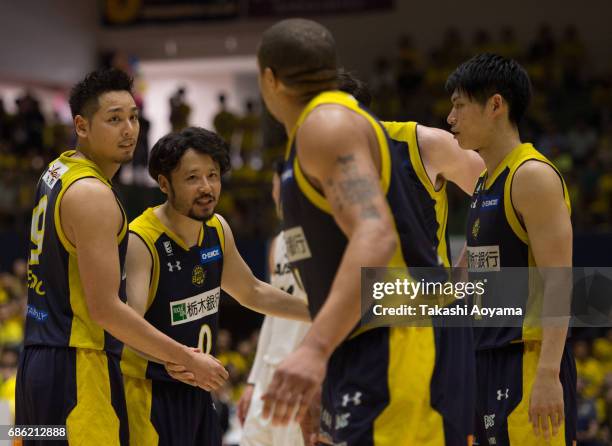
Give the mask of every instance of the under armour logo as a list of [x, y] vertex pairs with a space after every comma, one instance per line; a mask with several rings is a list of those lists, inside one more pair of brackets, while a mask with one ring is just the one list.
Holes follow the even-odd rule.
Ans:
[[180, 261], [176, 261], [174, 265], [170, 262], [167, 263], [168, 268], [169, 272], [174, 272], [175, 267], [179, 272], [181, 269]]
[[488, 429], [494, 426], [494, 422], [495, 414], [490, 414], [492, 415], [484, 415], [484, 421], [485, 429]]
[[343, 396], [342, 407], [346, 407], [350, 401], [354, 404], [353, 405], [357, 406], [361, 404], [361, 400], [362, 392], [357, 391], [359, 392], [355, 392], [355, 394], [351, 396], [348, 394], [344, 394]]
[[497, 400], [499, 401], [503, 399], [501, 398], [508, 399], [509, 397], [509, 390], [507, 387], [503, 393], [501, 389], [498, 389], [497, 392]]

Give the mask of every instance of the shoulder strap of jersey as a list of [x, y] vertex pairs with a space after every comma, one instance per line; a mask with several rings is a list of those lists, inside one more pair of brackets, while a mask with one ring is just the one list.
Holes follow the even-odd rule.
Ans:
[[530, 144], [523, 144], [520, 150], [516, 151], [512, 159], [508, 160], [509, 173], [504, 185], [504, 209], [507, 221], [518, 238], [527, 244], [529, 243], [527, 231], [523, 224], [520, 220], [512, 202], [511, 190], [514, 177], [518, 169], [527, 161], [534, 160], [541, 162], [550, 166], [557, 174], [561, 180], [565, 203], [571, 215], [571, 206], [568, 189], [562, 175], [552, 162], [539, 152]]
[[225, 253], [225, 237], [224, 233], [223, 226], [219, 218], [218, 214], [214, 214], [206, 223], [206, 226], [210, 227], [215, 229], [218, 237], [220, 241], [222, 252]]
[[64, 194], [73, 184], [79, 180], [86, 178], [96, 178], [112, 190], [123, 217], [121, 228], [117, 235], [117, 242], [120, 243], [127, 233], [127, 217], [124, 210], [115, 193], [110, 182], [93, 162], [87, 159], [73, 157], [74, 151], [63, 152], [56, 161], [69, 168], [61, 177], [62, 185], [55, 202], [54, 217], [56, 233], [65, 250], [74, 255], [76, 254], [76, 247], [69, 241], [64, 232], [61, 224], [60, 211], [60, 204]]
[[[336, 104], [341, 105], [353, 111], [366, 119], [371, 125], [375, 132], [380, 152], [381, 166], [381, 171], [380, 180], [383, 191], [386, 195], [390, 185], [391, 173], [391, 158], [389, 150], [389, 144], [387, 135], [380, 122], [368, 112], [361, 108], [359, 104], [354, 97], [346, 93], [339, 91], [328, 91], [319, 94], [308, 103], [302, 112], [289, 136], [287, 144], [286, 160], [290, 159], [291, 151], [294, 146], [295, 138], [297, 131], [309, 115], [316, 107], [326, 104]], [[294, 155], [293, 169], [296, 181], [299, 187], [306, 197], [317, 207], [324, 212], [331, 213], [331, 207], [325, 197], [314, 187], [310, 183], [302, 171], [299, 162], [298, 157]]]
[[155, 245], [158, 239], [163, 232], [163, 228], [155, 224], [156, 218], [153, 212], [153, 208], [148, 208], [145, 212], [135, 219], [129, 225], [129, 230], [143, 241], [151, 256], [152, 262], [152, 266], [147, 304], [146, 309], [150, 307], [155, 297], [159, 283], [160, 269], [160, 260], [159, 253]]

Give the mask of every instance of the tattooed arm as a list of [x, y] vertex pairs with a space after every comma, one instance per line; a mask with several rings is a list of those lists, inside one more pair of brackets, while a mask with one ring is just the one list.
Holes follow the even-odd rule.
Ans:
[[348, 239], [348, 244], [325, 304], [317, 316], [309, 333], [303, 343], [319, 349], [328, 356], [349, 333], [360, 318], [360, 279], [361, 266], [385, 266], [390, 261], [397, 244], [391, 213], [380, 185], [378, 162], [378, 145], [373, 130], [365, 119], [347, 110], [333, 106], [328, 108], [320, 107], [311, 114], [298, 133], [298, 159], [305, 173], [316, 180], [331, 206], [334, 219]]
[[386, 266], [391, 259], [398, 243], [395, 233], [391, 214], [379, 181], [378, 145], [373, 130], [364, 118], [344, 108], [337, 106], [321, 106], [311, 113], [297, 133], [298, 159], [305, 174], [324, 194], [331, 205], [333, 217], [348, 239], [348, 244], [327, 299], [298, 349], [280, 364], [265, 396], [264, 415], [268, 414], [274, 402], [273, 423], [285, 424], [289, 419], [296, 401], [300, 400], [299, 419], [305, 412], [308, 404], [324, 377], [326, 364], [332, 352], [347, 336], [360, 319], [360, 278], [361, 266]]

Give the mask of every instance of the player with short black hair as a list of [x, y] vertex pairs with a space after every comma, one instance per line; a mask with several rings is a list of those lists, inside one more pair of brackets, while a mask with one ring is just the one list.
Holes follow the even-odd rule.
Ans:
[[[521, 142], [518, 126], [528, 104], [531, 89], [528, 74], [516, 61], [493, 54], [480, 54], [462, 64], [449, 76], [446, 86], [453, 105], [447, 120], [460, 146], [467, 150], [477, 150], [486, 166], [476, 185], [469, 210], [467, 224], [467, 265], [472, 281], [501, 270], [502, 286], [488, 288], [480, 300], [483, 305], [494, 307], [506, 301], [524, 310], [522, 326], [475, 326], [474, 331], [476, 350], [477, 392], [476, 437], [480, 445], [507, 445], [534, 446], [538, 445], [573, 446], [576, 438], [576, 372], [574, 360], [566, 343], [569, 319], [572, 255], [572, 231], [569, 194], [562, 176], [555, 166], [530, 144]], [[508, 280], [509, 268], [520, 267]]]

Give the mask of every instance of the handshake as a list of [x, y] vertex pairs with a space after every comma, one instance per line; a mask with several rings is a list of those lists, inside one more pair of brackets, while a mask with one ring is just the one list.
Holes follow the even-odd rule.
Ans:
[[184, 364], [178, 364], [170, 362], [163, 363], [168, 374], [173, 378], [193, 386], [197, 386], [207, 391], [215, 390], [222, 386], [229, 377], [229, 373], [223, 366], [219, 360], [212, 355], [204, 353], [199, 348], [188, 348], [186, 360]]

